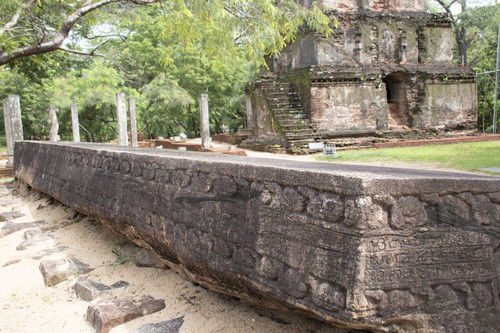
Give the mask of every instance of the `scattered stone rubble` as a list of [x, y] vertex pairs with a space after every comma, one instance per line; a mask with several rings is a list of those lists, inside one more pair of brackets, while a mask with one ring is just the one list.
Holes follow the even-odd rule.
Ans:
[[[73, 288], [76, 297], [91, 303], [88, 308], [88, 319], [98, 332], [107, 332], [114, 327], [129, 320], [161, 310], [165, 307], [164, 301], [155, 299], [150, 296], [142, 296], [126, 297], [122, 299], [109, 299], [115, 290], [129, 287], [129, 283], [122, 280], [116, 282], [109, 286], [91, 280], [87, 277], [78, 279], [74, 284]], [[0, 238], [25, 230], [23, 235], [26, 240], [16, 247], [19, 251], [42, 244], [48, 241], [52, 242], [54, 237], [45, 232], [57, 230], [60, 226], [43, 227], [47, 223], [43, 220], [28, 222], [21, 222], [13, 221], [24, 214], [11, 215], [0, 230]], [[79, 276], [86, 276], [95, 269], [75, 258], [70, 259], [46, 260], [40, 261], [40, 270], [46, 287], [52, 287], [64, 281], [75, 279]], [[132, 332], [149, 333], [177, 333], [184, 322], [183, 316], [170, 320], [145, 325]], [[44, 244], [43, 250], [12, 259], [4, 263], [2, 267], [18, 264], [24, 259], [30, 259], [39, 260], [46, 256], [65, 251], [68, 247], [62, 246], [53, 246], [53, 244]], [[139, 267], [152, 267], [164, 269], [169, 267], [149, 250], [143, 249], [137, 253], [137, 262]], [[1, 199], [0, 205], [9, 206], [22, 203], [21, 199], [17, 198], [11, 200]], [[11, 192], [1, 192], [6, 195]]]

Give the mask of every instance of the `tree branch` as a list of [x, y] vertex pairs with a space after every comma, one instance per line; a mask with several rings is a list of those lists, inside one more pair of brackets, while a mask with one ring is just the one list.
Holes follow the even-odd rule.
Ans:
[[63, 47], [60, 47], [59, 50], [64, 52], [81, 55], [92, 56], [104, 57], [105, 55], [103, 54], [93, 52], [96, 50], [94, 50], [90, 52], [86, 52], [77, 50], [68, 49]]
[[20, 17], [23, 10], [28, 7], [32, 6], [35, 1], [36, 0], [29, 0], [27, 3], [20, 7], [18, 9], [9, 22], [7, 22], [4, 26], [0, 28], [0, 35], [3, 35], [6, 31], [10, 29], [15, 25], [16, 25]]
[[50, 40], [36, 45], [32, 45], [20, 48], [8, 53], [0, 53], [0, 66], [4, 65], [14, 60], [21, 58], [50, 52], [61, 49], [63, 43], [76, 23], [86, 15], [100, 8], [113, 3], [128, 2], [140, 5], [146, 5], [162, 1], [160, 0], [102, 0], [93, 4], [93, 0], [87, 0], [83, 5], [69, 16], [63, 24], [55, 36]]

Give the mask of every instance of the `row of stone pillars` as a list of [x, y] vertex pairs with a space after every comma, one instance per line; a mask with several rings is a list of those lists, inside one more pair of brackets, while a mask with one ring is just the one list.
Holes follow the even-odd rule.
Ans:
[[[118, 125], [118, 144], [122, 146], [128, 146], [127, 109], [126, 97], [124, 93], [118, 93], [116, 97], [116, 101]], [[204, 94], [201, 94], [199, 99], [200, 113], [200, 129], [203, 147], [209, 149], [211, 140], [209, 128], [209, 118], [208, 95]], [[130, 139], [132, 147], [138, 147], [137, 124], [135, 98], [128, 98], [128, 106], [130, 125]], [[73, 138], [73, 142], [80, 142], [78, 115], [77, 104], [72, 102], [71, 107]], [[58, 124], [56, 114], [57, 110], [52, 104], [48, 111], [50, 112], [49, 123], [52, 125], [49, 137], [51, 141], [57, 141]]]
[[[122, 146], [128, 146], [127, 120], [126, 103], [125, 94], [119, 93], [117, 96], [117, 102], [118, 134], [118, 144]], [[199, 98], [200, 114], [200, 129], [203, 148], [209, 149], [211, 140], [209, 128], [209, 118], [208, 95], [202, 93]], [[130, 134], [132, 147], [137, 147], [137, 129], [135, 100], [129, 97], [128, 101], [130, 124]]]
[[[14, 142], [18, 140], [23, 140], [23, 134], [20, 101], [18, 95], [12, 95], [3, 100], [3, 110], [8, 160], [7, 165], [12, 166], [13, 162]], [[116, 98], [118, 125], [118, 144], [122, 146], [128, 146], [127, 115], [126, 111], [127, 107], [124, 93], [119, 93]], [[208, 96], [202, 93], [199, 98], [200, 114], [200, 129], [203, 148], [210, 148], [210, 144], [211, 140], [209, 128], [209, 119]], [[128, 98], [128, 107], [130, 123], [130, 135], [132, 147], [138, 147], [137, 124], [135, 98]], [[60, 140], [58, 134], [59, 126], [57, 116], [58, 109], [54, 105], [50, 105], [49, 110], [49, 118], [48, 122], [51, 126], [49, 134], [49, 141], [55, 142]], [[73, 102], [71, 105], [71, 111], [73, 142], [80, 142], [80, 135], [77, 103]]]
[[[125, 94], [119, 93], [116, 98], [117, 102], [118, 134], [118, 144], [124, 146], [128, 146], [127, 118], [126, 109]], [[128, 104], [131, 132], [130, 130], [131, 143], [132, 147], [138, 147], [137, 128], [136, 114], [135, 99], [129, 97]], [[51, 105], [49, 109], [49, 118], [48, 123], [52, 126], [49, 135], [49, 140], [54, 142], [59, 141], [58, 131], [59, 127], [56, 113], [59, 111], [54, 105]], [[71, 107], [72, 130], [73, 136], [73, 142], [80, 142], [80, 134], [79, 127], [80, 129], [78, 114], [78, 107], [76, 102], [72, 102]]]

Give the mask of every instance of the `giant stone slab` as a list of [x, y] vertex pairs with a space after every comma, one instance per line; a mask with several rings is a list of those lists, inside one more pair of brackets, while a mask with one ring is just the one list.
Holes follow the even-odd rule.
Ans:
[[98, 216], [113, 229], [123, 234], [141, 246], [154, 249], [174, 269], [212, 290], [246, 299], [273, 308], [298, 311], [327, 322], [345, 327], [377, 331], [436, 332], [495, 332], [500, 326], [499, 296], [500, 248], [500, 178], [478, 175], [288, 161], [251, 159], [242, 157], [147, 149], [130, 149], [111, 145], [20, 142], [15, 147], [15, 172], [18, 179], [83, 213]]

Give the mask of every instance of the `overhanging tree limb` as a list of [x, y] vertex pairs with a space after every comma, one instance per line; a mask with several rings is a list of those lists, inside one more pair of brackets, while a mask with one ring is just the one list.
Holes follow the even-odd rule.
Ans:
[[21, 16], [22, 11], [26, 8], [31, 7], [35, 2], [35, 0], [30, 0], [25, 4], [19, 7], [16, 12], [12, 17], [10, 21], [6, 23], [3, 27], [0, 28], [0, 35], [4, 34], [7, 31], [17, 24], [18, 21]]
[[[76, 10], [67, 18], [53, 38], [47, 41], [38, 44], [21, 47], [10, 52], [2, 52], [0, 55], [0, 66], [4, 65], [14, 60], [25, 57], [51, 52], [62, 49], [62, 45], [77, 22], [83, 18], [86, 15], [100, 8], [113, 3], [127, 2], [141, 5], [145, 5], [155, 3], [162, 0], [102, 0], [94, 3], [93, 0], [86, 0], [81, 7]], [[32, 0], [18, 9], [14, 15], [8, 23], [1, 28], [0, 33], [0, 37], [4, 34], [18, 22], [21, 12], [35, 0]]]

